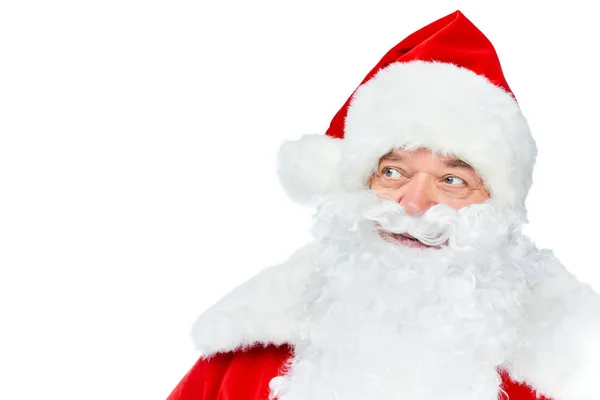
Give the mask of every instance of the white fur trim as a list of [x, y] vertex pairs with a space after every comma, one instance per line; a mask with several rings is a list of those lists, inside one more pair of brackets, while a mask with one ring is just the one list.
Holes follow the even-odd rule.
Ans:
[[192, 327], [192, 336], [196, 349], [205, 355], [209, 355], [219, 352], [225, 352], [261, 343], [270, 343], [277, 344], [294, 343], [299, 322], [298, 318], [302, 310], [301, 298], [306, 284], [315, 266], [315, 256], [321, 245], [317, 241], [300, 249], [286, 262], [266, 269], [230, 293], [200, 316]]
[[355, 92], [346, 118], [341, 163], [341, 175], [344, 186], [349, 189], [365, 188], [369, 177], [376, 169], [379, 158], [393, 148], [404, 147], [410, 150], [422, 147], [445, 154], [452, 154], [467, 162], [475, 168], [492, 194], [491, 204], [502, 207], [511, 207], [526, 219], [525, 200], [532, 182], [532, 173], [537, 150], [526, 121], [512, 95], [483, 77], [461, 67], [445, 63], [416, 61], [408, 63], [394, 63], [380, 71]]
[[600, 376], [600, 296], [587, 285], [581, 283], [559, 263], [555, 256], [549, 255], [544, 264], [547, 269], [547, 275], [532, 291], [531, 299], [525, 306], [530, 317], [529, 324], [523, 333], [525, 347], [519, 351], [516, 359], [512, 361], [512, 375], [517, 379], [540, 389], [543, 394], [554, 400], [600, 400], [600, 384], [598, 380]]
[[311, 203], [316, 197], [334, 193], [341, 188], [339, 173], [340, 145], [342, 140], [323, 135], [306, 135], [298, 140], [284, 143], [279, 150], [278, 161], [278, 173], [282, 186], [291, 199], [302, 204]]

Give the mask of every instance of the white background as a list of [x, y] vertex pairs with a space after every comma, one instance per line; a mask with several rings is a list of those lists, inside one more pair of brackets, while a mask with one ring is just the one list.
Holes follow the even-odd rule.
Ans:
[[164, 399], [197, 358], [189, 336], [190, 325], [203, 309], [262, 268], [282, 261], [309, 238], [310, 212], [289, 202], [278, 185], [274, 165], [280, 142], [308, 133], [322, 133], [350, 93], [387, 50], [413, 31], [459, 8], [495, 43], [508, 80], [530, 122], [540, 150], [529, 206], [531, 223], [527, 230], [540, 246], [553, 248], [566, 265], [583, 280], [600, 290], [600, 271], [597, 259], [598, 117], [600, 84], [597, 40], [600, 36], [592, 2], [458, 1], [213, 1], [3, 1], [0, 14], [0, 399]]

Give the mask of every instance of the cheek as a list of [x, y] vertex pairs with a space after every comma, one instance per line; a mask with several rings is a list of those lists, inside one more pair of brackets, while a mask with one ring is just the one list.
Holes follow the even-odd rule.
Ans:
[[390, 199], [390, 198], [394, 191], [393, 189], [386, 188], [382, 186], [376, 182], [371, 181], [369, 184], [369, 189], [374, 193], [375, 193], [378, 198], [383, 199]]
[[390, 198], [390, 194], [389, 191], [377, 190], [373, 190], [373, 191], [379, 199], [388, 199]]
[[456, 209], [458, 209], [474, 204], [485, 202], [489, 197], [487, 194], [480, 191], [474, 191], [469, 193], [463, 197], [457, 197], [450, 199], [446, 199], [445, 203]]
[[377, 180], [372, 177], [372, 178], [369, 179], [368, 185], [368, 189], [375, 192], [381, 191], [383, 189], [381, 185], [379, 184]]

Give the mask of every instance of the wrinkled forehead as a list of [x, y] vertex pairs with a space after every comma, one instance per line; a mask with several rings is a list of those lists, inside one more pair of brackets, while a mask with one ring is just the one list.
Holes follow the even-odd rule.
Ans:
[[466, 168], [475, 170], [468, 162], [453, 154], [443, 153], [424, 148], [419, 148], [414, 150], [410, 150], [400, 147], [391, 150], [380, 157], [379, 163], [388, 161], [395, 162], [405, 162], [411, 164], [418, 164], [424, 160], [428, 161], [432, 161], [440, 164], [440, 166], [451, 168]]

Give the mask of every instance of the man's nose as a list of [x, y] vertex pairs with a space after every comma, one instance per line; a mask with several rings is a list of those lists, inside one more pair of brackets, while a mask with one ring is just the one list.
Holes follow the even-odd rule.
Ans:
[[400, 188], [396, 200], [404, 209], [408, 215], [418, 216], [423, 214], [431, 207], [436, 204], [434, 199], [432, 183], [430, 181], [427, 176], [415, 175], [406, 183]]

